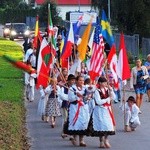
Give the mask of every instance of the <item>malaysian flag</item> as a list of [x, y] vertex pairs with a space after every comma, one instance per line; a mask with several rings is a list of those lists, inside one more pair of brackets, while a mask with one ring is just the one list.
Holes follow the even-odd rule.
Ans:
[[90, 63], [90, 69], [89, 74], [92, 80], [94, 81], [96, 77], [100, 76], [102, 73], [102, 69], [104, 62], [104, 56], [103, 52], [104, 48], [104, 44], [103, 37], [101, 33], [101, 27], [99, 23], [97, 23], [95, 30], [93, 44], [92, 51], [93, 49]]

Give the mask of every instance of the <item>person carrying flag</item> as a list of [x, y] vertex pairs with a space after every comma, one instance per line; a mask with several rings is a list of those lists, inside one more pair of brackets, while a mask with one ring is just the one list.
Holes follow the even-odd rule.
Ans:
[[88, 135], [90, 136], [94, 136], [99, 137], [100, 143], [100, 148], [110, 148], [111, 146], [109, 142], [108, 137], [110, 135], [114, 135], [115, 133], [115, 128], [114, 130], [115, 125], [115, 121], [114, 116], [111, 105], [111, 100], [114, 100], [115, 98], [115, 93], [114, 93], [112, 88], [111, 87], [107, 85], [107, 81], [105, 77], [100, 77], [98, 80], [99, 87], [98, 85], [98, 87], [93, 94], [93, 98], [95, 102], [95, 106], [93, 110], [93, 112], [90, 119], [88, 129]]

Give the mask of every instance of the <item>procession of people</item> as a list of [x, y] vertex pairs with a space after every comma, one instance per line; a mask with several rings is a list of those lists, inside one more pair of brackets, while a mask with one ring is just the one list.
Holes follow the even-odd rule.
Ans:
[[[69, 137], [71, 142], [74, 146], [78, 145], [82, 147], [88, 146], [87, 145], [84, 140], [85, 136], [94, 136], [99, 138], [99, 148], [110, 148], [109, 135], [115, 135], [116, 131], [116, 126], [115, 117], [113, 111], [113, 104], [120, 102], [120, 108], [123, 113], [125, 118], [124, 123], [124, 132], [130, 132], [135, 131], [138, 126], [141, 125], [139, 114], [142, 113], [140, 108], [141, 108], [143, 98], [143, 94], [147, 93], [149, 99], [149, 84], [148, 80], [149, 76], [149, 55], [147, 55], [148, 60], [143, 67], [140, 59], [136, 59], [136, 66], [132, 68], [130, 82], [130, 87], [135, 90], [136, 97], [131, 96], [127, 99], [124, 99], [121, 94], [122, 89], [119, 87], [119, 99], [117, 99], [118, 95], [114, 86], [114, 79], [109, 68], [109, 64], [106, 65], [101, 76], [98, 76], [96, 80], [92, 81], [88, 72], [88, 68], [85, 61], [80, 62], [81, 68], [81, 73], [77, 69], [75, 73], [71, 72], [74, 74], [69, 73], [69, 68], [55, 68], [55, 73], [50, 74], [48, 82], [47, 87], [40, 86], [39, 90], [40, 94], [37, 111], [42, 121], [49, 123], [51, 128], [55, 130], [57, 121], [57, 117], [62, 117], [62, 131], [59, 135], [63, 138]], [[34, 90], [36, 83], [37, 74], [33, 71], [32, 73], [25, 73], [26, 97], [30, 102], [34, 102]], [[30, 47], [25, 54], [25, 62], [30, 65], [34, 70], [35, 66], [35, 61], [36, 61], [34, 48]]]
[[[135, 91], [136, 97], [130, 96], [125, 99], [124, 92], [124, 82], [117, 73], [117, 67], [114, 61], [110, 55], [115, 48], [112, 41], [107, 43], [107, 39], [101, 36], [99, 23], [96, 25], [93, 40], [93, 47], [83, 44], [84, 39], [79, 38], [77, 43], [70, 43], [65, 47], [64, 45], [63, 33], [56, 36], [47, 29], [44, 37], [42, 38], [40, 50], [36, 47], [33, 39], [30, 39], [28, 45], [28, 49], [25, 48], [24, 63], [31, 66], [32, 70], [30, 73], [25, 72], [25, 82], [26, 98], [30, 103], [35, 101], [34, 89], [36, 87], [40, 94], [38, 105], [37, 112], [42, 121], [46, 122], [55, 130], [57, 123], [57, 117], [62, 117], [62, 129], [60, 135], [63, 139], [68, 136], [73, 146], [78, 146], [84, 147], [88, 146], [84, 139], [86, 136], [91, 137], [98, 137], [99, 143], [98, 147], [103, 148], [110, 148], [111, 146], [109, 138], [116, 133], [116, 122], [113, 108], [113, 104], [120, 103], [120, 111], [123, 112], [124, 118], [124, 132], [130, 132], [135, 131], [138, 126], [141, 125], [140, 119], [142, 100], [143, 102], [143, 95], [147, 93], [148, 97], [148, 101], [150, 101], [150, 84], [149, 80], [150, 72], [150, 53], [147, 57], [147, 61], [143, 66], [141, 61], [138, 57], [135, 61], [135, 67], [131, 68], [131, 75], [129, 70], [126, 80], [128, 79], [128, 85], [130, 82], [130, 89]], [[106, 50], [105, 45], [111, 45], [111, 51]], [[72, 24], [70, 24], [70, 30], [68, 34], [68, 38], [70, 37], [71, 33]], [[52, 38], [54, 35], [56, 44], [54, 44]], [[67, 53], [63, 47], [63, 46], [68, 50]], [[92, 52], [93, 48], [97, 53]], [[80, 50], [82, 49], [81, 42], [83, 46], [83, 51]], [[48, 34], [51, 34], [50, 40]]]

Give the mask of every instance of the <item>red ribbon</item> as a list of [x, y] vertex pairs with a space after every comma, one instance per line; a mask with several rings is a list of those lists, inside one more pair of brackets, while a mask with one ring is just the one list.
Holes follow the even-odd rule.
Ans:
[[79, 114], [80, 107], [84, 105], [82, 101], [80, 100], [78, 100], [78, 104], [77, 102], [78, 106], [75, 116], [73, 120], [73, 126], [74, 126], [78, 118]]
[[111, 110], [109, 106], [111, 106], [111, 104], [108, 104], [107, 102], [103, 104], [103, 106], [108, 108], [109, 113], [112, 120], [113, 125], [115, 126], [116, 125], [114, 115]]

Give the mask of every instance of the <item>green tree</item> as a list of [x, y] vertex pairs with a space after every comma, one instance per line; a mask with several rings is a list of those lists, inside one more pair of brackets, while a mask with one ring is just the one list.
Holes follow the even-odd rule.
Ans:
[[94, 8], [99, 10], [99, 14], [101, 17], [101, 10], [104, 9], [107, 14], [108, 10], [108, 0], [91, 0], [92, 4], [92, 5]]
[[[111, 3], [111, 25], [116, 26], [118, 27], [119, 31], [122, 31], [127, 34], [140, 34], [140, 36], [145, 37], [150, 37], [150, 0], [112, 0], [110, 1]], [[108, 0], [92, 0], [92, 3], [93, 7], [98, 9], [99, 11], [101, 13], [101, 9], [104, 9], [107, 15], [108, 4], [107, 6]], [[100, 16], [102, 15], [100, 13]]]
[[23, 0], [0, 0], [0, 8], [7, 8], [8, 7], [12, 8], [16, 7], [19, 3], [20, 2]]
[[[49, 2], [48, 1], [46, 2], [38, 9], [38, 13], [40, 22], [46, 24], [47, 26], [48, 22], [48, 4]], [[59, 12], [55, 3], [50, 2], [50, 5], [52, 17], [53, 25], [58, 24], [59, 24], [62, 19], [59, 17]]]
[[150, 36], [150, 1], [148, 0], [123, 0], [125, 1], [119, 0], [113, 0], [112, 3], [112, 16], [113, 24], [117, 25], [119, 31], [123, 31], [127, 34], [139, 34], [146, 37]]

